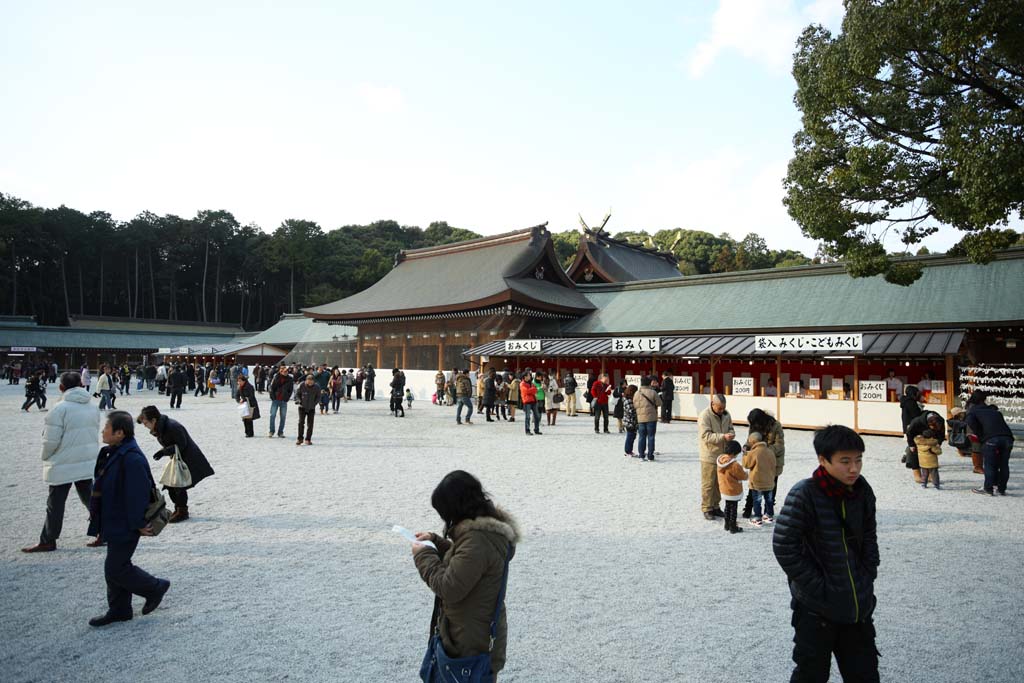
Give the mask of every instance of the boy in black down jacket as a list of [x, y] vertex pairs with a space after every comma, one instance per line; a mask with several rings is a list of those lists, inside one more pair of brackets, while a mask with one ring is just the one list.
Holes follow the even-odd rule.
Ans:
[[844, 681], [879, 682], [878, 660], [872, 616], [876, 602], [873, 586], [880, 560], [876, 532], [876, 500], [872, 489], [860, 474], [865, 446], [861, 437], [847, 426], [833, 425], [819, 431], [814, 436], [814, 446], [820, 465], [811, 478], [800, 481], [791, 489], [776, 522], [773, 539], [774, 554], [787, 576], [792, 597], [792, 624], [795, 630], [793, 658], [796, 665], [790, 681], [828, 681], [833, 653]]

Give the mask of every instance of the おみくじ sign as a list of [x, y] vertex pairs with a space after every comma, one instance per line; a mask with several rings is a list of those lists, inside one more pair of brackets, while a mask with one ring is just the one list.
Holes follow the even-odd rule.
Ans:
[[538, 352], [542, 350], [542, 341], [538, 339], [536, 340], [505, 340], [505, 352]]
[[613, 338], [612, 341], [611, 351], [616, 353], [627, 352], [656, 352], [660, 351], [660, 338], [654, 337], [652, 338]]
[[885, 380], [879, 381], [863, 381], [859, 382], [859, 401], [884, 402], [887, 400], [887, 390]]

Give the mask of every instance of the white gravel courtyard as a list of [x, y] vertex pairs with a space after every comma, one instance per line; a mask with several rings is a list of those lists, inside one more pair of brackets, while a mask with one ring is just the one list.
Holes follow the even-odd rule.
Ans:
[[[391, 418], [384, 400], [343, 404], [341, 415], [317, 416], [312, 448], [294, 446], [297, 411], [290, 405], [285, 439], [267, 439], [270, 403], [263, 393], [255, 438], [246, 440], [229, 393], [214, 399], [185, 396], [182, 410], [166, 411], [166, 399], [153, 391], [118, 399], [118, 407], [134, 414], [151, 403], [184, 424], [218, 473], [190, 492], [191, 519], [139, 544], [136, 564], [173, 584], [159, 610], [142, 618], [137, 598], [134, 621], [94, 630], [86, 620], [106, 611], [102, 549], [85, 548], [86, 513], [72, 490], [58, 552], [26, 555], [18, 549], [38, 541], [47, 502], [39, 454], [44, 413], [19, 414], [23, 386], [0, 385], [0, 413], [4, 426], [4, 501], [0, 508], [0, 663], [3, 682], [96, 681], [327, 681], [414, 682], [426, 642], [433, 598], [413, 567], [408, 544], [390, 531], [393, 524], [440, 532], [441, 524], [429, 502], [432, 489], [446, 472], [461, 468], [478, 475], [495, 500], [518, 518], [525, 537], [511, 566], [508, 593], [508, 662], [500, 683], [676, 681], [785, 681], [792, 667], [789, 596], [785, 578], [771, 553], [771, 527], [732, 536], [701, 516], [695, 423], [658, 427], [659, 462], [649, 464], [623, 457], [620, 435], [595, 435], [589, 417], [565, 418], [542, 436], [524, 436], [522, 422], [456, 426], [453, 410], [417, 400], [405, 419]], [[864, 474], [878, 495], [880, 562], [875, 620], [883, 681], [947, 683], [1024, 681], [1021, 591], [1024, 586], [1024, 461], [1012, 459], [1009, 496], [995, 499], [969, 494], [981, 477], [947, 448], [940, 461], [944, 491], [916, 487], [899, 461], [902, 439], [868, 436]], [[815, 468], [810, 432], [788, 430], [786, 466], [778, 497]], [[154, 437], [140, 432], [137, 440], [148, 455], [158, 450]], [[48, 385], [49, 407], [57, 401], [56, 385]], [[152, 462], [156, 478], [166, 461]]]

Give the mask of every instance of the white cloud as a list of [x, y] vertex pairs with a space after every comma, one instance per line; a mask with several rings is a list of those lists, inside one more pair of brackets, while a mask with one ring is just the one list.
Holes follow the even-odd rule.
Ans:
[[393, 114], [402, 111], [405, 106], [405, 101], [402, 93], [397, 87], [368, 84], [359, 84], [356, 91], [359, 98], [370, 112], [378, 114]]
[[843, 14], [842, 0], [818, 0], [799, 6], [792, 0], [719, 0], [719, 5], [713, 16], [710, 35], [695, 47], [687, 62], [688, 71], [694, 79], [703, 76], [723, 53], [733, 51], [750, 60], [756, 61], [774, 73], [786, 73], [790, 68], [796, 40], [803, 28], [811, 23], [820, 23], [832, 28], [839, 27]]

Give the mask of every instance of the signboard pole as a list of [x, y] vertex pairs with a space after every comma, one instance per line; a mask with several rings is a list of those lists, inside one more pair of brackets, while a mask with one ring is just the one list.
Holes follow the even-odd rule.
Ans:
[[857, 391], [852, 391], [854, 404], [854, 423], [853, 430], [859, 432], [859, 359], [856, 355], [853, 360], [853, 387], [857, 387]]
[[776, 418], [782, 424], [781, 408], [782, 384], [781, 379], [781, 355], [776, 355]]
[[945, 400], [947, 411], [947, 419], [953, 407], [954, 384], [953, 379], [954, 364], [952, 355], [946, 354], [945, 359], [946, 385]]
[[716, 393], [715, 374], [715, 369], [718, 361], [716, 357], [712, 356], [710, 363], [709, 391], [709, 395], [712, 396]]

